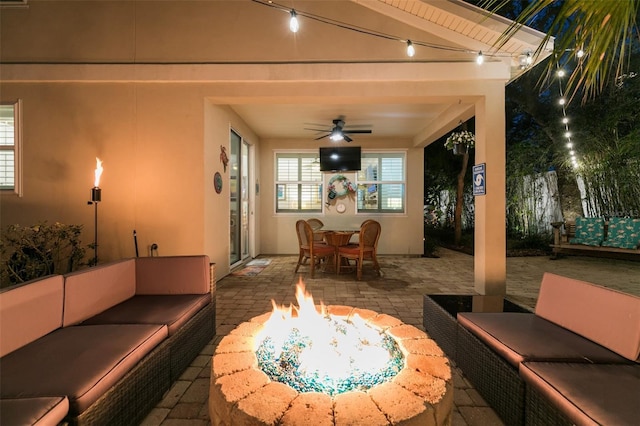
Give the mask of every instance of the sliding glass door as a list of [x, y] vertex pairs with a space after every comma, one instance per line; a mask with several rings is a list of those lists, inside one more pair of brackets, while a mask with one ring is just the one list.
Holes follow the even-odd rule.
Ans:
[[240, 262], [249, 256], [249, 146], [242, 138], [239, 134], [232, 130], [230, 131], [230, 159], [229, 163], [230, 169], [230, 266]]

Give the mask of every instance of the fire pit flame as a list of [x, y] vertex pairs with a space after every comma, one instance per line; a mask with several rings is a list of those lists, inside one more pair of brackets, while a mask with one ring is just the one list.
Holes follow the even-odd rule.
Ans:
[[311, 295], [305, 291], [304, 283], [300, 281], [297, 286], [296, 297], [298, 306], [279, 306], [273, 301], [273, 310], [262, 331], [256, 336], [254, 350], [258, 359], [258, 366], [273, 380], [282, 382], [301, 392], [322, 392], [333, 395], [356, 389], [365, 390], [393, 378], [404, 366], [404, 358], [394, 339], [383, 331], [370, 325], [356, 314], [348, 318], [327, 314], [325, 306], [321, 304], [319, 313]]

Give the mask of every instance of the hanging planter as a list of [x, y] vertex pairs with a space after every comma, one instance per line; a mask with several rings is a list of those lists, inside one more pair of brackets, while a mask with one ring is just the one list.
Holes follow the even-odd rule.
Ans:
[[473, 148], [475, 145], [475, 136], [472, 132], [466, 131], [455, 132], [450, 135], [446, 140], [444, 145], [448, 150], [452, 150], [454, 155], [463, 155], [467, 153], [469, 148]]
[[453, 149], [452, 150], [454, 155], [462, 155], [466, 154], [468, 149], [466, 144], [462, 143], [457, 143], [453, 145]]

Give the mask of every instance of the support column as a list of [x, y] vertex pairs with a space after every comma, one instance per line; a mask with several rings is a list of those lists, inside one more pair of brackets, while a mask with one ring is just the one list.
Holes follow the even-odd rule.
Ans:
[[503, 81], [496, 81], [487, 85], [486, 95], [476, 102], [476, 137], [475, 164], [486, 163], [486, 195], [475, 196], [474, 272], [474, 288], [477, 293], [484, 295], [506, 295], [506, 184], [505, 97], [505, 87]]

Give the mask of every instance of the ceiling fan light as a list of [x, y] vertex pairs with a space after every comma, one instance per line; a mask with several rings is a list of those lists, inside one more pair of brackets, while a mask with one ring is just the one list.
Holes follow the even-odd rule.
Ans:
[[334, 129], [331, 134], [330, 139], [334, 141], [340, 141], [344, 139], [344, 135], [342, 133], [339, 129]]

